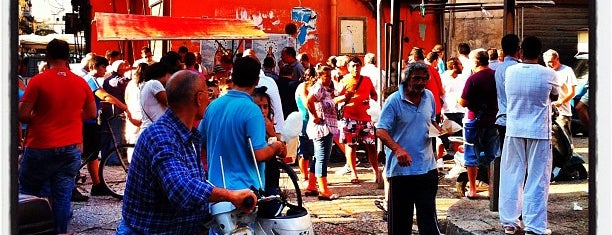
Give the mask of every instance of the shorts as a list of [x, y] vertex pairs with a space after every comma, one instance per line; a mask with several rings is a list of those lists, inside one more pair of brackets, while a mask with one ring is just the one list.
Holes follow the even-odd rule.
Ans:
[[340, 121], [339, 126], [342, 130], [340, 133], [340, 143], [352, 145], [360, 144], [375, 144], [376, 140], [374, 124], [370, 121], [360, 121], [344, 118]]
[[306, 160], [312, 160], [312, 159], [314, 155], [314, 147], [313, 140], [311, 139], [306, 135], [300, 135], [299, 137], [298, 152], [298, 156], [302, 157]]

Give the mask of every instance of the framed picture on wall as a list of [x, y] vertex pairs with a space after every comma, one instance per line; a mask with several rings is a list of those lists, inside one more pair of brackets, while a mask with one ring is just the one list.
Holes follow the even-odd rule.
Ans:
[[339, 47], [339, 55], [362, 55], [366, 53], [366, 33], [366, 17], [339, 17], [338, 31], [339, 37]]

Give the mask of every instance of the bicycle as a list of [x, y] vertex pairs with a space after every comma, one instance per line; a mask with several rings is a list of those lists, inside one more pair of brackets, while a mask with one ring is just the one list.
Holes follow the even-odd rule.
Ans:
[[[113, 146], [113, 150], [100, 158], [100, 163], [98, 169], [98, 175], [103, 186], [108, 189], [112, 197], [122, 200], [123, 196], [127, 177], [127, 172], [129, 168], [130, 160], [128, 155], [132, 153], [135, 145], [133, 144], [118, 144], [113, 131], [110, 125], [110, 120], [121, 117], [118, 115], [114, 115], [106, 120], [108, 129], [106, 133], [110, 133]], [[82, 169], [90, 162], [99, 158], [98, 154], [103, 146], [99, 145], [97, 150], [88, 155], [81, 163], [80, 169]], [[79, 174], [75, 180], [78, 183], [85, 183], [88, 177], [84, 174]], [[117, 158], [118, 164], [114, 162]]]

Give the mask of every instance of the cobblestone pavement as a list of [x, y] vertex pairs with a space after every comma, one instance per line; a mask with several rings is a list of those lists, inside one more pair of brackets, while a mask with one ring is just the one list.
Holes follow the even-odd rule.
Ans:
[[[342, 168], [343, 163], [330, 163], [328, 179], [330, 183], [330, 188], [341, 198], [333, 201], [320, 201], [313, 197], [304, 197], [305, 206], [311, 214], [315, 232], [322, 235], [355, 234], [387, 234], [386, 222], [382, 221], [382, 212], [372, 203], [376, 199], [383, 199], [383, 190], [378, 188], [368, 164], [363, 164], [358, 167], [359, 176], [362, 182], [358, 184], [350, 184], [350, 176], [340, 176], [333, 174]], [[121, 202], [111, 197], [93, 197], [87, 202], [75, 202], [73, 206], [74, 216], [70, 228], [77, 234], [113, 234], [121, 215]], [[585, 209], [573, 219], [577, 224], [585, 229], [588, 224], [588, 186], [586, 181], [562, 183], [556, 183], [551, 186], [551, 192], [575, 195], [573, 198], [557, 197], [549, 202], [561, 205], [570, 205], [577, 201]], [[456, 178], [440, 180], [437, 198], [437, 208], [442, 232], [446, 231], [448, 210], [453, 205], [462, 200], [458, 197], [455, 186]], [[587, 138], [575, 137], [576, 152], [587, 158]], [[488, 201], [482, 201], [473, 209], [488, 210]], [[90, 189], [90, 185], [80, 185], [80, 190], [87, 193]], [[563, 215], [554, 211], [549, 211], [549, 218]], [[299, 173], [298, 168], [294, 167], [295, 171]], [[303, 181], [302, 190], [306, 185]], [[571, 220], [565, 223], [573, 223]]]

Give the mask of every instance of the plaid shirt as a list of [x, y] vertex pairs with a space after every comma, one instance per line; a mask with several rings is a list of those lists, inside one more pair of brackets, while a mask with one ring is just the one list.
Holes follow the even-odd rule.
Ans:
[[200, 134], [195, 130], [189, 130], [169, 108], [163, 116], [141, 134], [137, 142], [129, 170], [123, 202], [122, 215], [125, 222], [130, 228], [139, 233], [148, 234], [193, 234], [203, 228], [208, 211], [208, 200], [214, 187], [206, 181], [205, 172], [200, 158], [201, 148]]

